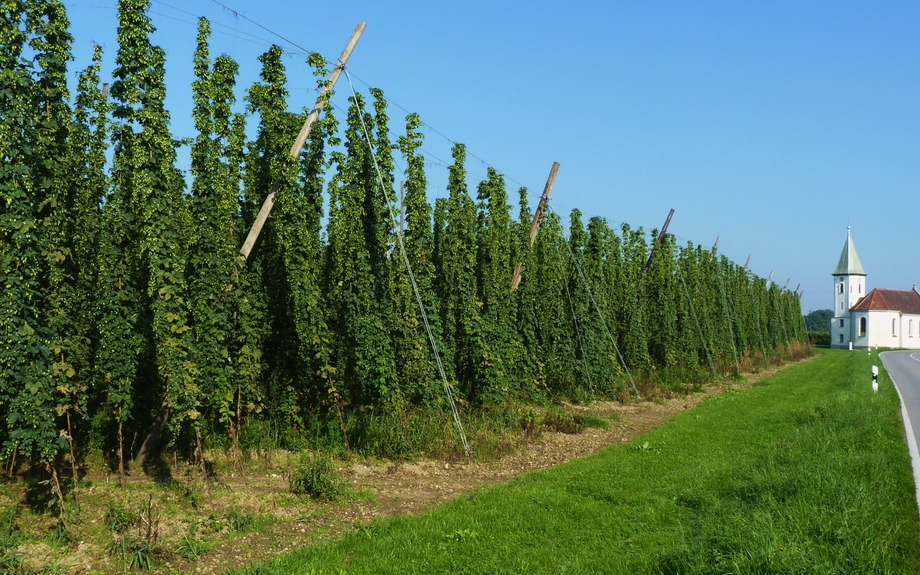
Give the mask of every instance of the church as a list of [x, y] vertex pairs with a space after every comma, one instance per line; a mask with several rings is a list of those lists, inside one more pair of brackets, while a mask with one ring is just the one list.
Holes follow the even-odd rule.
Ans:
[[876, 288], [866, 294], [866, 274], [858, 256], [848, 228], [846, 241], [837, 266], [833, 273], [834, 283], [834, 315], [831, 325], [831, 346], [841, 348], [864, 348], [878, 346], [891, 348], [920, 349], [920, 295], [915, 284], [911, 290]]

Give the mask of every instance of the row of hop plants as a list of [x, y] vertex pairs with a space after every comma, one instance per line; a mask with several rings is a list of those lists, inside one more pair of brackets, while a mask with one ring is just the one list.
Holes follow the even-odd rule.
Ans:
[[[194, 136], [178, 140], [170, 131], [163, 71], [165, 52], [150, 41], [149, 0], [119, 0], [115, 67], [107, 95], [99, 71], [106, 54], [97, 46], [72, 95], [66, 82], [72, 42], [65, 6], [57, 0], [3, 0], [0, 37], [0, 455], [10, 473], [23, 464], [44, 465], [55, 478], [65, 458], [76, 464], [91, 449], [103, 452], [122, 475], [158, 449], [173, 448], [200, 462], [207, 445], [221, 445], [238, 454], [243, 436], [256, 426], [308, 441], [331, 437], [351, 449], [369, 441], [360, 421], [389, 421], [407, 428], [408, 413], [445, 411], [445, 392], [405, 263], [410, 263], [450, 385], [463, 413], [520, 402], [642, 396], [731, 374], [754, 364], [779, 360], [805, 341], [799, 299], [710, 250], [626, 225], [613, 229], [604, 218], [546, 212], [534, 246], [527, 235], [533, 214], [526, 189], [517, 190], [517, 215], [513, 215], [504, 178], [492, 168], [474, 190], [468, 189], [464, 145], [454, 145], [446, 196], [429, 203], [420, 117], [410, 113], [398, 135], [391, 133], [383, 91], [353, 96], [342, 120], [328, 106], [295, 162], [288, 149], [306, 114], [289, 108], [282, 49], [274, 46], [260, 57], [261, 77], [241, 91], [233, 58], [209, 54], [210, 23], [201, 19], [193, 62]], [[245, 267], [238, 264], [237, 250], [273, 183], [279, 191], [271, 219]], [[390, 213], [402, 209], [405, 215], [403, 260]], [[308, 56], [320, 87], [329, 73], [322, 56]], [[176, 168], [177, 149], [190, 145], [190, 175]], [[525, 263], [521, 289], [509, 291], [511, 272], [518, 262]], [[393, 205], [396, 179], [406, 182], [404, 205]], [[405, 172], [395, 171], [395, 154], [404, 160]]]

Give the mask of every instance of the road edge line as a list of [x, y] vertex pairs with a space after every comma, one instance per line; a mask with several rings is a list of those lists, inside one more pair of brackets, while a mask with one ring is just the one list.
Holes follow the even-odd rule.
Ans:
[[[915, 488], [918, 511], [920, 513], [920, 451], [918, 447], [913, 427], [902, 395], [896, 380], [886, 368], [886, 372], [891, 380], [899, 397], [901, 409], [902, 422], [905, 428], [905, 434], [909, 452], [911, 459], [915, 484]], [[884, 352], [878, 355], [881, 361], [881, 355], [892, 352]], [[882, 360], [883, 366], [885, 362]]]

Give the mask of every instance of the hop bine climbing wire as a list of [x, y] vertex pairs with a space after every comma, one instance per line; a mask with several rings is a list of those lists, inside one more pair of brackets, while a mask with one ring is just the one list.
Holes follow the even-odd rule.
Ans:
[[636, 398], [640, 400], [642, 399], [631, 373], [621, 353], [619, 348], [608, 327], [606, 318], [596, 301], [582, 270], [568, 242], [563, 242], [567, 247], [574, 266], [577, 272], [583, 286], [586, 291], [593, 306], [601, 321], [601, 324], [617, 355], [630, 383]]
[[[312, 110], [293, 145], [291, 151], [283, 170], [286, 171], [298, 157], [310, 133], [312, 126], [316, 121], [340, 75], [344, 70], [352, 92], [356, 96], [353, 84], [345, 65], [367, 24], [361, 21], [356, 27], [349, 41], [338, 60]], [[458, 411], [435, 340], [405, 248], [401, 231], [396, 235], [401, 255], [404, 261], [426, 331], [453, 415], [465, 453], [469, 457], [471, 453]], [[271, 191], [267, 196], [239, 252], [238, 266], [244, 266], [272, 209], [275, 197], [284, 178], [279, 176], [273, 184]], [[384, 185], [377, 159], [367, 128], [362, 117], [361, 124], [372, 154], [377, 174], [378, 184], [387, 200], [390, 216], [398, 229], [398, 220]]]
[[[377, 177], [377, 184], [385, 198], [391, 220], [396, 233], [397, 242], [402, 259], [407, 271], [419, 310], [432, 350], [452, 413], [465, 453], [469, 457], [471, 452], [447, 376], [437, 345], [407, 253], [402, 230], [399, 224], [399, 218], [393, 207], [393, 203], [383, 182], [383, 178], [371, 138], [364, 120], [363, 115], [359, 115], [363, 132], [373, 159]], [[342, 69], [345, 73], [354, 99], [358, 98], [348, 71], [343, 64]]]

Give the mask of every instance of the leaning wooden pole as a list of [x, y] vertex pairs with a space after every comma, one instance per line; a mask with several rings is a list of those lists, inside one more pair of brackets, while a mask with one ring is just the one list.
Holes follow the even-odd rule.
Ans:
[[642, 298], [642, 286], [644, 281], [644, 277], [648, 272], [653, 262], [656, 248], [660, 245], [666, 236], [667, 230], [675, 211], [672, 207], [651, 249], [642, 274], [637, 283], [637, 306], [641, 306]]
[[[553, 187], [560, 165], [558, 162], [554, 162], [535, 213], [530, 231], [530, 246], [533, 247], [538, 230], [542, 214], [544, 213], [548, 199]], [[511, 286], [511, 292], [518, 290], [522, 275], [523, 262], [519, 262], [514, 271]]]
[[[325, 104], [327, 94], [332, 91], [351, 54], [366, 26], [366, 22], [361, 22], [356, 27], [349, 41], [338, 60], [312, 110], [296, 139], [290, 151], [291, 158], [284, 168], [285, 172], [293, 161], [296, 162], [309, 135], [313, 125], [316, 121]], [[266, 198], [239, 252], [239, 258], [238, 262], [241, 267], [245, 264], [254, 245], [257, 240], [272, 209], [275, 196], [283, 178], [278, 177], [272, 187], [271, 191]]]
[[667, 230], [675, 211], [672, 207], [656, 239], [656, 241], [651, 250], [645, 266], [643, 274], [648, 272], [652, 264], [655, 253], [655, 248], [659, 246], [666, 236]]

